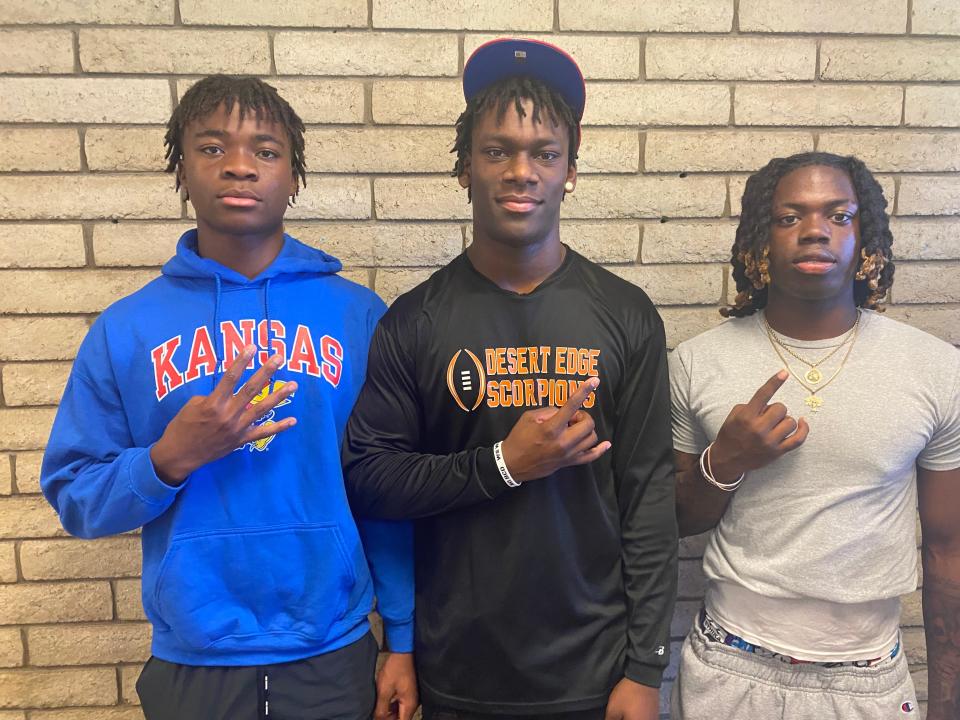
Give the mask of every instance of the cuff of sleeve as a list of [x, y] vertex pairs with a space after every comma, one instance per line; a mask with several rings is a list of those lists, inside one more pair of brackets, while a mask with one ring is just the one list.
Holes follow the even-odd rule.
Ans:
[[384, 633], [386, 638], [387, 648], [390, 652], [405, 653], [413, 652], [414, 646], [414, 623], [412, 619], [406, 622], [396, 622], [384, 620]]
[[628, 660], [625, 675], [629, 679], [643, 685], [654, 688], [660, 688], [664, 671], [663, 667], [649, 665], [632, 660]]
[[133, 492], [145, 502], [152, 505], [160, 505], [169, 504], [187, 483], [174, 487], [165, 483], [158, 477], [150, 457], [150, 447], [140, 450], [130, 463], [128, 467], [129, 484]]
[[478, 449], [476, 457], [476, 468], [478, 481], [484, 493], [491, 499], [495, 498], [510, 488], [504, 481], [496, 465], [492, 447]]

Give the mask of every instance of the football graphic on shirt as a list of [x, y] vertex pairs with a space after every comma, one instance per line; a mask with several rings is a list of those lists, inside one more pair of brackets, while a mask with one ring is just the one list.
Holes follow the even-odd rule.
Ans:
[[482, 363], [476, 355], [467, 348], [459, 349], [453, 356], [447, 368], [446, 377], [447, 386], [457, 405], [465, 412], [473, 411], [480, 405], [483, 399], [486, 380]]

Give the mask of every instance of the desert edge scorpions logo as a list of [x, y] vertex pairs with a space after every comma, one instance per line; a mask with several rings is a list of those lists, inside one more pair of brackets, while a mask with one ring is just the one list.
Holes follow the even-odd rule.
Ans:
[[[488, 408], [562, 406], [587, 378], [599, 375], [599, 350], [560, 346], [535, 346], [531, 347], [503, 347], [485, 348], [482, 352], [483, 360], [468, 348], [458, 349], [452, 356], [445, 373], [446, 385], [456, 405], [464, 412], [473, 412], [485, 402]], [[584, 404], [585, 409], [595, 405], [595, 394], [591, 393]]]

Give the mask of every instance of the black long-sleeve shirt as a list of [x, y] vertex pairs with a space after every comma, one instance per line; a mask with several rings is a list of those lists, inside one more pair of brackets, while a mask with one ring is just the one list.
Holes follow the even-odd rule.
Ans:
[[[676, 589], [676, 534], [669, 393], [663, 325], [644, 292], [569, 250], [561, 267], [531, 293], [522, 296], [502, 289], [476, 271], [464, 254], [395, 302], [381, 322], [373, 339], [366, 383], [348, 425], [344, 454], [348, 492], [358, 514], [386, 518], [416, 518], [416, 658], [425, 701], [480, 712], [519, 714], [574, 711], [603, 705], [611, 689], [623, 676], [656, 687], [669, 659], [668, 631]], [[592, 374], [600, 377], [600, 386], [583, 407], [594, 416], [598, 438], [612, 440], [612, 449], [591, 465], [566, 468], [511, 490], [496, 469], [491, 446], [505, 438], [524, 410], [561, 403]]]

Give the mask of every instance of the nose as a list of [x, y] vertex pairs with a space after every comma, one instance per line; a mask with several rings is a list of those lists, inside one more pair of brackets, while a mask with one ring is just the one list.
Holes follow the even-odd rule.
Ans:
[[508, 163], [504, 175], [504, 181], [519, 184], [528, 184], [537, 182], [538, 178], [534, 165], [529, 155], [524, 152], [516, 152]]
[[810, 213], [801, 222], [799, 237], [801, 243], [822, 243], [829, 242], [830, 238], [830, 226], [827, 218], [817, 213]]
[[249, 180], [256, 179], [258, 175], [256, 165], [252, 156], [246, 152], [238, 151], [226, 153], [224, 164], [223, 162], [222, 171], [225, 176], [231, 178]]

